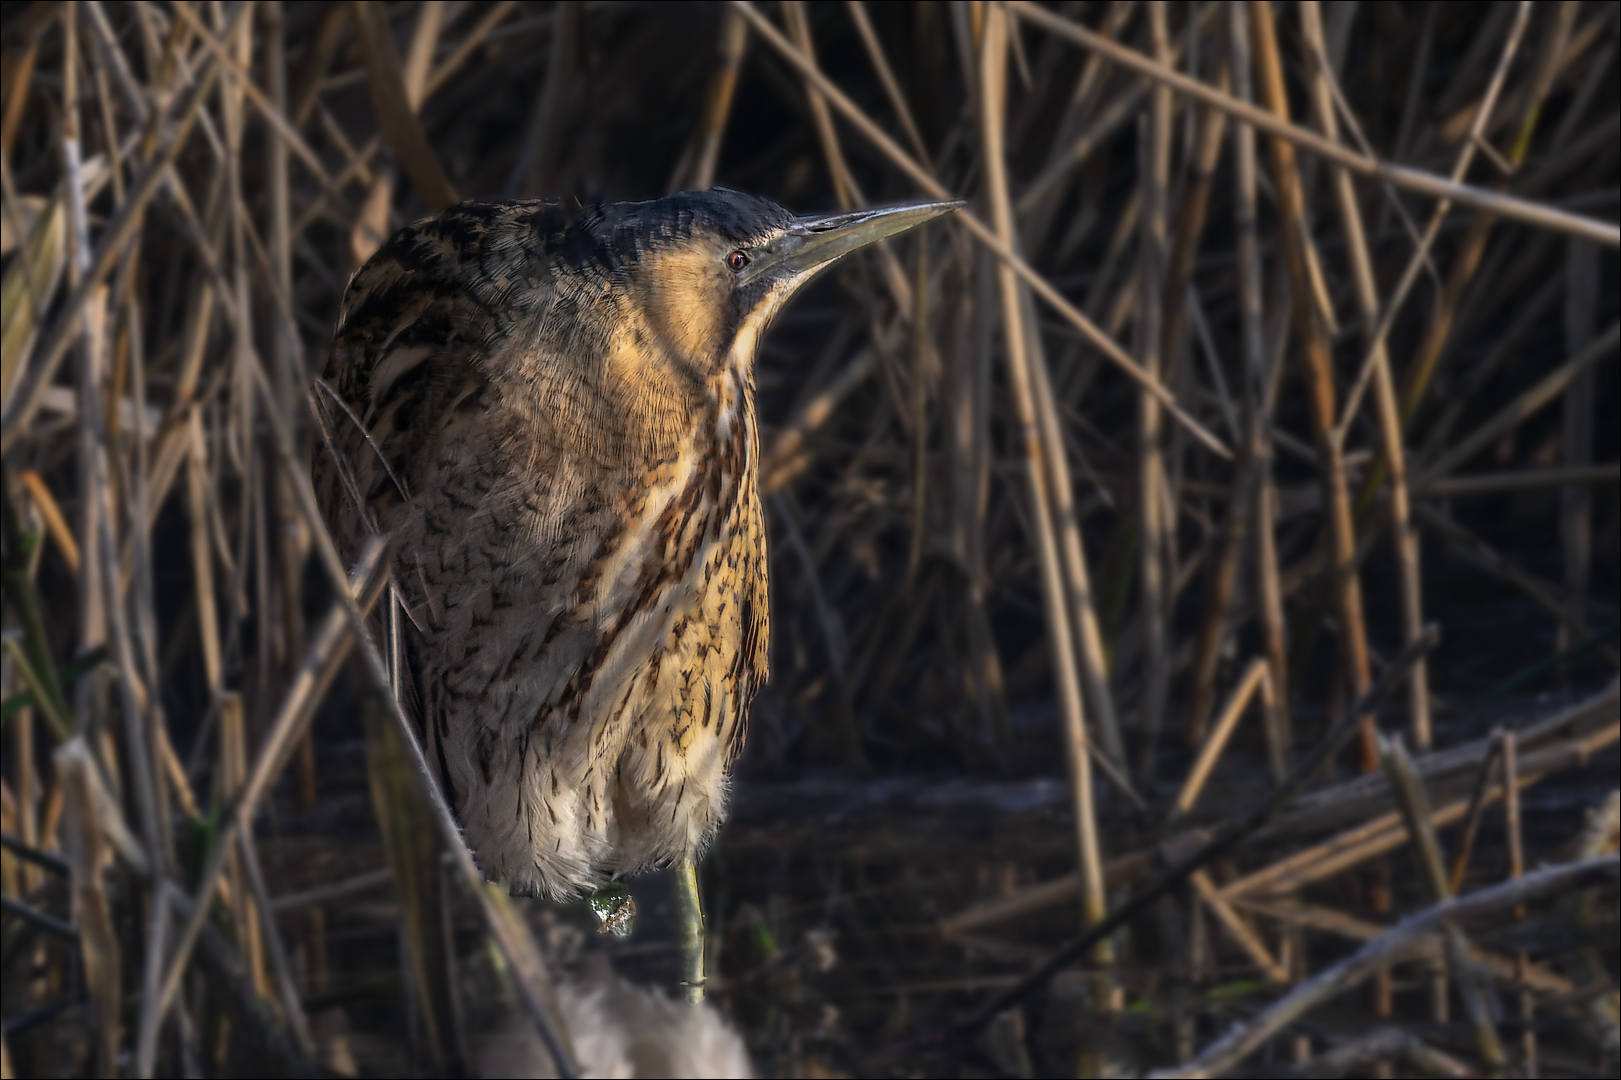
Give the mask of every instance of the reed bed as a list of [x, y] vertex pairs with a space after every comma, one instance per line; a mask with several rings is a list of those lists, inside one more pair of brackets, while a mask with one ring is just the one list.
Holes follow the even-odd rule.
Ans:
[[639, 198], [720, 183], [808, 212], [927, 196], [968, 200], [951, 221], [852, 259], [783, 314], [757, 372], [774, 585], [772, 682], [755, 706], [731, 824], [706, 863], [713, 997], [770, 1075], [1616, 1075], [1617, 680], [1618, 7], [1599, 3], [704, 3], [34, 3], [4, 5], [0, 149], [3, 185], [4, 1075], [478, 1075], [487, 1034], [507, 1014], [541, 1035], [536, 1068], [576, 1068], [555, 979], [584, 953], [606, 953], [624, 973], [673, 986], [676, 960], [659, 881], [634, 882], [645, 924], [625, 942], [585, 943], [583, 912], [506, 899], [481, 885], [391, 689], [379, 552], [342, 566], [314, 511], [307, 466], [321, 436], [308, 404], [347, 277], [395, 228], [464, 198]]

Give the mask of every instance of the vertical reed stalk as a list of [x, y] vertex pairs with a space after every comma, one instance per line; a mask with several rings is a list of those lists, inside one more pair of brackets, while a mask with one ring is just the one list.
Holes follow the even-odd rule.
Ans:
[[[1235, 181], [1234, 194], [1242, 352], [1243, 419], [1249, 468], [1253, 470], [1253, 581], [1267, 659], [1272, 697], [1266, 720], [1267, 740], [1274, 781], [1282, 781], [1292, 757], [1292, 727], [1289, 714], [1288, 641], [1275, 541], [1276, 493], [1272, 463], [1270, 374], [1265, 344], [1263, 272], [1257, 236], [1257, 176], [1254, 129], [1245, 123], [1233, 124]], [[1252, 80], [1249, 24], [1243, 4], [1229, 3], [1228, 38], [1234, 94], [1242, 103], [1250, 101]]]
[[[1319, 464], [1331, 557], [1328, 583], [1333, 597], [1344, 672], [1352, 696], [1360, 695], [1370, 682], [1370, 670], [1356, 562], [1356, 546], [1342, 446], [1335, 436], [1335, 388], [1327, 330], [1312, 299], [1304, 198], [1293, 145], [1280, 138], [1269, 139], [1271, 169], [1278, 202], [1279, 229], [1292, 288], [1295, 335], [1301, 349], [1302, 367]], [[1248, 4], [1257, 77], [1265, 105], [1281, 119], [1288, 121], [1289, 109], [1270, 5], [1253, 1]], [[1362, 739], [1362, 768], [1368, 772], [1379, 766], [1371, 715], [1366, 721]]]
[[[1586, 605], [1593, 558], [1593, 491], [1589, 484], [1568, 484], [1560, 488], [1560, 535], [1563, 559], [1563, 581], [1572, 605], [1573, 625], [1561, 623], [1556, 631], [1555, 650], [1562, 650], [1587, 637]], [[1575, 238], [1566, 241], [1565, 275], [1564, 334], [1566, 353], [1577, 354], [1591, 344], [1596, 332], [1595, 316], [1601, 278], [1598, 248]], [[1593, 463], [1597, 377], [1593, 366], [1587, 365], [1575, 376], [1563, 395], [1561, 445], [1563, 464], [1568, 468], [1582, 468]]]
[[[1082, 880], [1083, 926], [1095, 925], [1107, 914], [1081, 690], [1062, 568], [1051, 506], [1052, 475], [1042, 449], [1035, 399], [1036, 382], [1031, 373], [1017, 279], [1006, 262], [997, 265], [1006, 355], [1016, 410], [1022, 432], [1021, 448], [1030, 491], [1031, 532], [1037, 547], [1054, 674], [1058, 687], [1072, 783]], [[1000, 5], [987, 8], [980, 52], [980, 118], [985, 166], [986, 194], [998, 238], [1011, 245], [1015, 234], [1005, 168], [1004, 129], [1008, 20]]]
[[[1166, 577], [1174, 541], [1174, 520], [1167, 520], [1162, 407], [1155, 396], [1143, 392], [1138, 402], [1137, 477], [1137, 508], [1140, 519], [1138, 624], [1141, 640], [1139, 723], [1142, 742], [1137, 774], [1146, 782], [1153, 778], [1168, 689], [1166, 622], [1168, 587]], [[1138, 363], [1151, 379], [1163, 382], [1166, 374], [1161, 304], [1166, 265], [1166, 243], [1172, 128], [1170, 88], [1158, 84], [1152, 89], [1139, 161], [1143, 203], [1138, 276]], [[1163, 59], [1170, 45], [1164, 6], [1150, 5], [1147, 12], [1156, 58]]]
[[[1364, 339], [1373, 367], [1374, 402], [1382, 452], [1390, 470], [1390, 505], [1391, 527], [1398, 567], [1404, 645], [1410, 644], [1422, 633], [1423, 621], [1420, 573], [1420, 538], [1410, 516], [1405, 453], [1389, 360], [1383, 341], [1374, 335], [1380, 312], [1373, 267], [1351, 178], [1343, 167], [1330, 165], [1330, 173], [1347, 248]], [[1336, 139], [1338, 131], [1329, 82], [1335, 75], [1326, 66], [1328, 55], [1323, 37], [1319, 5], [1313, 0], [1303, 0], [1300, 6], [1306, 70], [1311, 73], [1310, 86], [1314, 118], [1326, 136]], [[1432, 740], [1427, 662], [1422, 657], [1414, 664], [1408, 688], [1410, 730], [1415, 748], [1427, 752]], [[1347, 417], [1353, 403], [1347, 402]]]
[[[249, 980], [255, 992], [264, 999], [271, 997], [258, 921], [258, 915], [242, 865], [241, 853], [233, 847], [227, 854], [226, 876], [230, 886], [230, 904], [237, 946], [247, 967]], [[218, 705], [218, 723], [221, 772], [221, 794], [226, 805], [238, 798], [246, 782], [248, 769], [247, 737], [243, 705], [240, 695], [232, 693], [224, 697]]]
[[[1504, 731], [1501, 738], [1502, 775], [1505, 818], [1509, 860], [1509, 876], [1511, 880], [1523, 877], [1525, 869], [1517, 737], [1513, 731]], [[1530, 1079], [1539, 1076], [1537, 1035], [1534, 1024], [1535, 1000], [1529, 990], [1524, 988], [1529, 960], [1527, 952], [1520, 948], [1515, 955], [1516, 971], [1522, 983], [1518, 1004], [1519, 1018], [1522, 1024], [1521, 1048], [1522, 1056], [1520, 1075]], [[1515, 910], [1516, 919], [1525, 919], [1525, 909], [1521, 907]]]
[[685, 186], [699, 191], [713, 186], [721, 146], [747, 42], [747, 24], [735, 10], [726, 7], [722, 12], [716, 47], [716, 60], [706, 92], [703, 113], [690, 156], [690, 172], [685, 171], [689, 158], [684, 156], [668, 186], [673, 191]]

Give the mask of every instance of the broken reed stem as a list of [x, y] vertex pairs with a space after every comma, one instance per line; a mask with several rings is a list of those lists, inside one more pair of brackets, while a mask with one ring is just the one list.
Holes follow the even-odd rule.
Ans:
[[1193, 765], [1173, 806], [1173, 817], [1184, 816], [1191, 811], [1210, 774], [1226, 746], [1239, 718], [1257, 690], [1262, 690], [1263, 700], [1270, 697], [1268, 666], [1264, 659], [1252, 661], [1224, 707]]
[[[1003, 262], [997, 272], [1006, 359], [1022, 434], [1021, 443], [1030, 496], [1031, 529], [1040, 560], [1044, 603], [1068, 755], [1083, 885], [1082, 896], [1083, 927], [1103, 920], [1106, 909], [1082, 693], [1052, 504], [1054, 477], [1041, 440], [1023, 307], [1020, 302], [1019, 285], [1010, 266]], [[1001, 8], [987, 9], [980, 59], [980, 122], [985, 151], [985, 184], [999, 239], [1010, 248], [1015, 234], [1002, 145], [1008, 23]]]

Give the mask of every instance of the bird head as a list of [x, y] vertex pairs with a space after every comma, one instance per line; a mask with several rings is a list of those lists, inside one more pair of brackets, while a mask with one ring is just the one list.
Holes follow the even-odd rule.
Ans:
[[681, 193], [657, 200], [601, 208], [594, 230], [604, 248], [627, 255], [622, 271], [628, 306], [655, 337], [667, 359], [688, 368], [700, 380], [752, 364], [760, 337], [789, 298], [820, 271], [851, 251], [903, 232], [958, 208], [961, 202], [922, 202], [836, 214], [798, 217], [769, 200], [725, 189]]

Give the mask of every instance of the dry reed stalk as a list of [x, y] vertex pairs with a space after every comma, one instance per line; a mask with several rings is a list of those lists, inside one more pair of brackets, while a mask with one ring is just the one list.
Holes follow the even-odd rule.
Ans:
[[[1088, 928], [1105, 918], [1106, 906], [1082, 693], [1052, 501], [1054, 477], [1041, 440], [1024, 314], [1017, 279], [1008, 263], [1001, 264], [997, 274], [1008, 373], [1023, 434], [1021, 447], [1029, 492], [1029, 511], [1042, 574], [1044, 608], [1067, 748], [1082, 878], [1082, 924]], [[1004, 162], [1003, 127], [1006, 104], [1007, 17], [1000, 8], [988, 9], [979, 59], [981, 136], [984, 146], [986, 193], [1000, 241], [1011, 248], [1015, 232]]]
[[[0, 423], [0, 453], [7, 453], [30, 424], [67, 351], [78, 337], [74, 330], [93, 297], [120, 258], [141, 224], [143, 211], [185, 143], [220, 72], [219, 58], [215, 55], [193, 81], [182, 101], [170, 103], [179, 115], [166, 130], [168, 137], [143, 167], [139, 181], [121, 202], [118, 214], [103, 231], [101, 241], [87, 270], [81, 273], [59, 315], [27, 361], [28, 386], [18, 386]], [[231, 20], [239, 20], [247, 5], [234, 10]]]
[[1548, 373], [1518, 395], [1426, 467], [1412, 485], [1421, 488], [1449, 474], [1566, 391], [1581, 372], [1613, 351], [1621, 341], [1621, 323], [1615, 323], [1569, 359]]
[[1417, 517], [1455, 551], [1487, 573], [1511, 585], [1553, 617], [1558, 625], [1566, 628], [1579, 637], [1586, 620], [1578, 612], [1585, 606], [1583, 597], [1569, 595], [1559, 586], [1541, 579], [1525, 570], [1470, 530], [1439, 510], [1422, 503], [1416, 507]]
[[91, 785], [96, 782], [90, 772], [95, 768], [82, 740], [75, 739], [58, 748], [55, 758], [58, 780], [66, 792], [69, 815], [63, 846], [71, 868], [73, 925], [78, 931], [80, 959], [90, 1002], [93, 1069], [98, 1076], [118, 1076], [118, 1050], [121, 1038], [121, 952], [101, 877], [106, 845]]
[[[1587, 637], [1586, 613], [1580, 600], [1588, 594], [1593, 556], [1593, 494], [1589, 485], [1577, 483], [1561, 488], [1560, 523], [1564, 585], [1576, 602], [1574, 625], [1560, 625], [1555, 637], [1555, 652]], [[1566, 241], [1564, 337], [1566, 352], [1578, 352], [1593, 339], [1600, 278], [1599, 251], [1578, 241]], [[1591, 364], [1578, 373], [1563, 394], [1560, 446], [1564, 466], [1578, 470], [1593, 463], [1596, 374]]]
[[[866, 201], [849, 172], [832, 120], [827, 101], [814, 85], [808, 83], [806, 89], [814, 125], [833, 185], [835, 203], [841, 209], [848, 209]], [[783, 20], [796, 47], [812, 64], [816, 64], [816, 56], [803, 4], [797, 0], [789, 0], [780, 5]]]
[[[1329, 166], [1349, 259], [1375, 390], [1374, 400], [1382, 453], [1389, 466], [1391, 531], [1398, 562], [1403, 640], [1410, 643], [1422, 630], [1423, 623], [1419, 536], [1411, 524], [1406, 471], [1406, 458], [1389, 361], [1383, 338], [1374, 328], [1381, 314], [1377, 288], [1358, 203], [1347, 171], [1336, 165]], [[1308, 71], [1315, 71], [1310, 83], [1315, 120], [1328, 138], [1338, 137], [1331, 82], [1335, 76], [1329, 65], [1318, 4], [1311, 2], [1299, 5]], [[1422, 660], [1415, 666], [1409, 688], [1409, 724], [1416, 749], [1429, 750], [1432, 738], [1427, 666]], [[1356, 387], [1347, 398], [1341, 423], [1333, 436], [1343, 450], [1346, 429], [1356, 407]], [[1433, 18], [1426, 23], [1426, 34], [1433, 34]], [[1440, 207], [1432, 221], [1439, 223]]]
[[[1137, 453], [1138, 571], [1138, 628], [1141, 639], [1138, 721], [1141, 738], [1137, 775], [1146, 783], [1153, 780], [1168, 691], [1167, 615], [1174, 592], [1175, 513], [1170, 510], [1163, 442], [1165, 438], [1159, 402], [1150, 394], [1141, 394], [1138, 401]], [[1156, 382], [1165, 383], [1168, 372], [1162, 302], [1166, 276], [1172, 101], [1169, 89], [1157, 85], [1152, 91], [1145, 125], [1140, 129], [1139, 172], [1143, 203], [1137, 277], [1138, 326], [1136, 334], [1141, 368]], [[1163, 61], [1169, 47], [1165, 8], [1161, 5], [1148, 6], [1150, 37], [1158, 59]]]
[[[1483, 254], [1497, 222], [1495, 214], [1483, 213], [1474, 219], [1452, 265], [1425, 334], [1403, 379], [1402, 408], [1404, 425], [1411, 424], [1451, 337], [1459, 305], [1480, 267]], [[1576, 5], [1566, 2], [1559, 7], [1554, 32], [1545, 37], [1521, 114], [1520, 127], [1506, 164], [1511, 171], [1517, 170], [1528, 152], [1541, 109], [1542, 98], [1551, 87], [1553, 73], [1563, 42], [1567, 40]], [[1364, 503], [1370, 498], [1371, 487], [1364, 493]], [[1377, 471], [1369, 484], [1381, 478]], [[1471, 146], [1476, 140], [1472, 131]]]
[[[368, 73], [368, 82], [378, 122], [384, 136], [419, 195], [432, 212], [437, 213], [457, 201], [456, 193], [440, 166], [436, 155], [416, 117], [406, 86], [403, 66], [383, 8], [373, 0], [356, 0], [352, 7], [356, 32]], [[266, 108], [267, 117], [280, 114]]]
[[[245, 963], [251, 985], [260, 997], [268, 998], [270, 989], [258, 919], [243, 868], [240, 850], [231, 850], [226, 855], [225, 878], [230, 884], [230, 904], [237, 948]], [[243, 704], [240, 695], [230, 693], [218, 705], [218, 728], [220, 757], [221, 797], [228, 802], [237, 799], [247, 779], [247, 737]]]
[[[1109, 665], [1096, 608], [1095, 595], [1082, 541], [1062, 425], [1033, 303], [1027, 291], [1020, 289], [1020, 300], [1032, 376], [1035, 381], [1035, 401], [1046, 462], [1051, 463], [1054, 519], [1059, 531], [1058, 544], [1063, 564], [1083, 690], [1105, 756], [1116, 765], [1125, 768], [1127, 761], [1121, 730], [1109, 684]], [[1124, 774], [1117, 775], [1117, 782], [1125, 780]], [[1122, 790], [1130, 791], [1129, 783]]]
[[554, 9], [546, 77], [541, 85], [528, 130], [506, 186], [508, 194], [532, 198], [551, 191], [556, 178], [556, 162], [574, 91], [574, 72], [581, 18], [579, 4], [565, 4]]
[[736, 12], [723, 11], [716, 47], [716, 62], [706, 89], [699, 127], [677, 164], [666, 187], [672, 192], [687, 186], [700, 190], [712, 187], [722, 141], [730, 113], [738, 77], [747, 43], [747, 25]]
[[275, 912], [265, 880], [251, 829], [244, 829], [238, 836], [238, 855], [251, 893], [264, 947], [270, 958], [283, 1017], [299, 1048], [307, 1058], [314, 1059], [317, 1051], [297, 988], [293, 969], [275, 919]]
[[[1332, 554], [1327, 580], [1334, 599], [1345, 676], [1353, 694], [1360, 694], [1370, 679], [1366, 634], [1356, 562], [1356, 542], [1342, 444], [1335, 436], [1335, 391], [1328, 331], [1311, 301], [1308, 242], [1303, 193], [1292, 143], [1274, 137], [1269, 146], [1283, 248], [1292, 286], [1295, 336], [1300, 346], [1324, 502], [1329, 519], [1325, 528]], [[1248, 5], [1254, 58], [1262, 95], [1272, 112], [1286, 125], [1289, 121], [1289, 109], [1270, 6], [1252, 3]], [[1377, 754], [1373, 744], [1373, 721], [1370, 715], [1364, 730], [1361, 752], [1363, 772], [1377, 768]]]
[[[834, 126], [827, 99], [815, 80], [806, 76], [805, 91], [817, 135], [833, 186], [836, 206], [845, 210], [866, 204], [867, 200], [850, 169]], [[897, 310], [909, 315], [914, 303], [906, 276], [887, 241], [872, 249]], [[816, 53], [807, 16], [801, 0], [786, 0], [781, 6], [782, 16], [796, 47], [812, 66], [816, 65]]]
[[[1524, 848], [1518, 773], [1518, 747], [1515, 733], [1507, 732], [1502, 741], [1502, 767], [1505, 813], [1505, 828], [1508, 840], [1509, 880], [1523, 877], [1525, 870]], [[1519, 995], [1519, 1018], [1522, 1024], [1520, 1069], [1522, 1075], [1532, 1079], [1539, 1075], [1537, 1038], [1534, 1026], [1535, 999], [1528, 989], [1530, 962], [1528, 954], [1523, 948], [1516, 952], [1514, 960], [1516, 977], [1522, 988]], [[1524, 907], [1516, 909], [1516, 916], [1524, 919]]]
[[[928, 152], [903, 93], [868, 17], [863, 0], [847, 0], [847, 8], [865, 49], [890, 103], [918, 161], [927, 169], [933, 169]], [[735, 13], [729, 12], [723, 18], [736, 19]]]
[[[1233, 899], [1234, 907], [1260, 917], [1350, 941], [1363, 943], [1374, 940], [1390, 930], [1390, 926], [1356, 917], [1338, 909], [1291, 900], [1249, 897]], [[1575, 991], [1575, 985], [1568, 979], [1540, 965], [1530, 964], [1521, 970], [1514, 959], [1474, 948], [1469, 955], [1469, 962], [1497, 982], [1507, 987], [1519, 987], [1550, 996], [1566, 995]], [[1445, 963], [1445, 942], [1433, 935], [1414, 959], [1421, 963]]]
[[911, 538], [909, 542], [906, 575], [906, 589], [909, 593], [915, 587], [924, 554], [928, 506], [929, 433], [928, 406], [930, 375], [939, 366], [931, 336], [931, 294], [928, 259], [929, 251], [926, 235], [920, 233], [915, 242], [915, 270], [912, 285], [913, 303], [908, 411], [912, 430], [912, 463]]
[[1172, 808], [1173, 817], [1184, 816], [1191, 811], [1246, 707], [1257, 690], [1261, 691], [1263, 703], [1272, 698], [1267, 661], [1258, 658], [1250, 664], [1234, 689], [1187, 775]]
[[[1278, 365], [1268, 363], [1264, 327], [1263, 273], [1257, 236], [1257, 173], [1254, 127], [1234, 123], [1234, 206], [1240, 321], [1242, 403], [1245, 435], [1243, 464], [1252, 474], [1253, 557], [1252, 566], [1256, 606], [1262, 626], [1272, 697], [1266, 720], [1267, 742], [1274, 780], [1281, 782], [1291, 760], [1293, 744], [1289, 702], [1288, 649], [1275, 531], [1277, 500], [1272, 461], [1272, 373]], [[1230, 3], [1227, 39], [1231, 58], [1230, 68], [1236, 100], [1248, 104], [1253, 72], [1248, 21], [1243, 5]], [[1244, 512], [1235, 499], [1229, 513]]]
[[[1226, 128], [1226, 115], [1207, 106], [1198, 110], [1195, 150], [1184, 185], [1183, 197], [1173, 233], [1177, 241], [1167, 272], [1162, 303], [1168, 313], [1162, 349], [1166, 356], [1176, 356], [1183, 347], [1186, 320], [1191, 312], [1214, 377], [1221, 380], [1221, 369], [1191, 283], [1193, 266], [1208, 209], [1210, 191]], [[1207, 566], [1203, 616], [1195, 654], [1185, 739], [1192, 743], [1200, 742], [1213, 691], [1215, 670], [1240, 559], [1245, 545], [1252, 464], [1242, 452], [1235, 472], [1232, 498], [1218, 549]], [[1218, 383], [1229, 420], [1229, 433], [1239, 447], [1245, 445], [1233, 415], [1224, 380]]]

